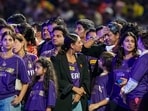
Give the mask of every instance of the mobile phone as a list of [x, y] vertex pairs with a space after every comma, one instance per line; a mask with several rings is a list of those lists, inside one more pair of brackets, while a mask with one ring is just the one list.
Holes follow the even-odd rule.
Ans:
[[120, 84], [124, 81], [121, 79], [120, 79], [116, 80], [117, 85], [118, 84]]

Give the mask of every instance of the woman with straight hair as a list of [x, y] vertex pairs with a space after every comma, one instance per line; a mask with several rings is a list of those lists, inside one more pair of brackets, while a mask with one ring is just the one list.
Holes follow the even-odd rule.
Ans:
[[55, 64], [55, 68], [57, 72], [58, 82], [59, 89], [59, 93], [56, 104], [55, 109], [55, 111], [87, 111], [88, 109], [87, 100], [90, 93], [90, 77], [88, 73], [88, 69], [86, 59], [84, 55], [80, 53], [83, 45], [79, 36], [75, 34], [69, 34], [69, 36], [65, 37], [64, 44], [62, 47], [62, 49], [56, 57], [55, 61], [52, 62]]
[[[29, 81], [29, 76], [28, 78], [27, 71], [25, 65], [25, 64], [21, 58], [13, 53], [13, 48], [15, 41], [15, 35], [9, 32], [4, 32], [6, 33], [2, 34], [2, 38], [1, 38], [3, 50], [0, 54], [0, 111], [21, 111], [21, 102], [27, 90]], [[18, 78], [20, 80], [22, 84], [22, 88], [20, 87], [14, 87], [16, 86], [15, 83]]]

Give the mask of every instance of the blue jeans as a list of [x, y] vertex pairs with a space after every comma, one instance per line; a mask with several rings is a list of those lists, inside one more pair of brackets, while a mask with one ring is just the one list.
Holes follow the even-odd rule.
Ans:
[[18, 106], [13, 106], [11, 103], [14, 98], [14, 96], [10, 97], [0, 100], [0, 111], [21, 111], [21, 104], [17, 105]]
[[80, 100], [76, 105], [73, 105], [72, 111], [82, 111], [82, 107], [81, 102]]

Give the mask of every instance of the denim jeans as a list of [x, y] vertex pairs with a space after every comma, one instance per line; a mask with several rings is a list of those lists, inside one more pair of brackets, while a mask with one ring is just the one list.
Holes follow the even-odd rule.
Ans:
[[82, 107], [81, 102], [80, 100], [76, 105], [73, 105], [72, 111], [82, 111]]
[[[82, 111], [82, 105], [80, 100], [78, 103], [76, 103], [72, 104], [72, 111]], [[72, 96], [72, 100], [74, 97], [74, 93]]]
[[17, 105], [18, 106], [13, 106], [11, 103], [14, 98], [14, 96], [10, 97], [0, 100], [0, 111], [21, 111], [21, 104]]

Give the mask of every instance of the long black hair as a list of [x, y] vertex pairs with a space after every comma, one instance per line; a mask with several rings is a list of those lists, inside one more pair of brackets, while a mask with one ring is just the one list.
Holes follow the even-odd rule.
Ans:
[[124, 48], [122, 46], [123, 42], [127, 36], [132, 36], [134, 38], [135, 42], [135, 47], [133, 51], [132, 50], [133, 56], [134, 57], [138, 57], [138, 53], [136, 52], [138, 52], [137, 43], [137, 36], [132, 32], [126, 32], [123, 34], [122, 35], [120, 38], [119, 42], [118, 43], [118, 47], [115, 58], [114, 58], [113, 62], [114, 66], [113, 66], [115, 69], [120, 67], [124, 58], [125, 54]]
[[75, 42], [77, 41], [79, 36], [77, 34], [73, 33], [69, 33], [69, 35], [68, 33], [64, 40], [64, 44], [61, 48], [60, 54], [61, 52], [62, 54], [67, 52], [71, 47], [71, 44], [77, 43]]
[[[44, 77], [43, 84], [43, 88], [45, 92], [46, 96], [48, 94], [48, 90], [50, 81], [51, 79], [54, 83], [56, 88], [56, 95], [57, 93], [57, 79], [54, 67], [51, 61], [45, 57], [41, 57], [34, 63], [38, 63], [42, 65], [41, 66], [45, 69], [46, 69], [46, 71]], [[40, 78], [39, 76], [36, 76], [36, 73], [33, 78], [33, 80], [31, 86], [32, 88], [35, 84]]]

